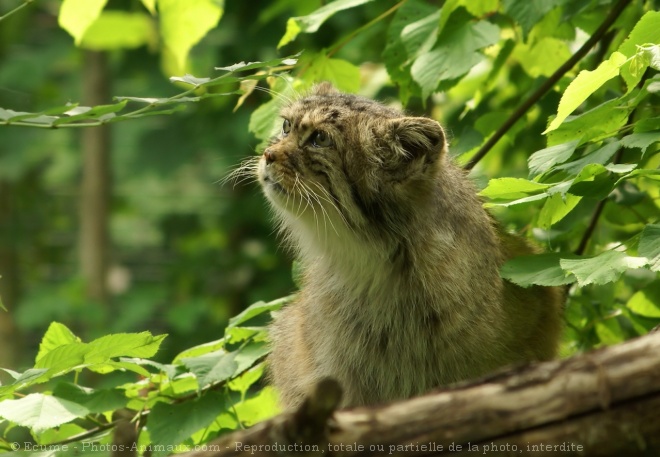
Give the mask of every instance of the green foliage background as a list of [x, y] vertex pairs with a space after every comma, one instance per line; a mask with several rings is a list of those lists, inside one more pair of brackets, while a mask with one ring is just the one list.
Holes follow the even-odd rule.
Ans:
[[[562, 356], [644, 334], [660, 322], [660, 202], [659, 173], [660, 12], [656, 1], [562, 0], [531, 2], [524, 0], [371, 1], [367, 0], [224, 2], [220, 0], [14, 0], [0, 4], [0, 57], [0, 254], [12, 268], [0, 272], [0, 292], [4, 298], [3, 329], [12, 332], [13, 359], [0, 375], [0, 449], [29, 451], [23, 443], [110, 442], [115, 410], [126, 409], [140, 427], [139, 444], [165, 446], [160, 456], [176, 445], [193, 446], [276, 413], [275, 393], [262, 382], [267, 320], [294, 289], [288, 256], [278, 251], [265, 204], [253, 184], [218, 185], [227, 173], [272, 133], [280, 100], [320, 80], [434, 117], [446, 126], [456, 160], [471, 167], [482, 151], [488, 153], [471, 172], [487, 205], [507, 228], [535, 240], [547, 253], [514, 260], [503, 267], [502, 276], [518, 284], [566, 285], [568, 297]], [[113, 295], [107, 307], [86, 299], [76, 254], [80, 163], [79, 130], [112, 123], [112, 198], [111, 219]], [[108, 52], [115, 99], [91, 110], [80, 106], [82, 48]], [[557, 72], [592, 36], [597, 42], [575, 65]], [[511, 118], [517, 107], [540, 89], [543, 94], [518, 118]], [[602, 35], [599, 29], [608, 16], [616, 20]], [[483, 150], [485, 143], [502, 134], [491, 150]], [[56, 455], [81, 452], [57, 447]]]

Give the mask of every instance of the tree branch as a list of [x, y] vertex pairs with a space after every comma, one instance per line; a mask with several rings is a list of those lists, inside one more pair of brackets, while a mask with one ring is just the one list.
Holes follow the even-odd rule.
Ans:
[[4, 14], [4, 15], [0, 16], [0, 22], [6, 19], [10, 16], [16, 13], [30, 4], [34, 2], [34, 0], [24, 0], [24, 2], [18, 6]]
[[587, 54], [606, 34], [610, 27], [632, 0], [620, 0], [614, 7], [599, 27], [594, 33], [573, 56], [572, 56], [560, 67], [527, 99], [520, 105], [504, 123], [486, 142], [464, 167], [467, 170], [471, 170], [513, 126], [523, 115], [547, 93], [551, 90], [553, 86]]
[[[656, 413], [660, 406], [660, 331], [617, 345], [566, 359], [506, 370], [480, 380], [465, 383], [424, 396], [388, 405], [339, 411], [328, 420], [324, 420], [333, 401], [322, 400], [324, 391], [330, 400], [337, 399], [336, 388], [328, 380], [317, 387], [299, 411], [283, 414], [244, 431], [236, 432], [205, 445], [204, 449], [181, 454], [186, 457], [200, 457], [296, 455], [364, 456], [405, 455], [425, 456], [436, 455], [498, 455], [535, 456], [548, 454], [601, 456], [612, 455], [657, 455], [660, 450], [660, 416]], [[323, 404], [322, 408], [310, 408], [309, 404]]]

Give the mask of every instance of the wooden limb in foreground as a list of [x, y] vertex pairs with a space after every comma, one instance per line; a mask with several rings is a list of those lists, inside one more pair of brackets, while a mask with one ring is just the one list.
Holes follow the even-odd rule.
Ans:
[[[317, 455], [346, 456], [369, 455], [410, 455], [419, 456], [442, 455], [558, 455], [616, 456], [660, 455], [660, 331], [613, 347], [605, 348], [564, 360], [547, 362], [502, 372], [492, 376], [409, 400], [378, 407], [331, 412], [338, 401], [337, 386], [331, 381], [325, 381], [315, 389], [301, 409], [293, 413], [283, 414], [247, 430], [233, 433], [207, 445], [207, 450], [187, 453], [187, 457], [211, 457], [253, 455]], [[306, 444], [311, 452], [303, 452]]]

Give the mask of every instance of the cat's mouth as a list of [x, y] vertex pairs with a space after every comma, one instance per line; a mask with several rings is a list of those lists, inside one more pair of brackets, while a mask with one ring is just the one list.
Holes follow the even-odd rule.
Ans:
[[262, 179], [263, 181], [263, 186], [273, 190], [274, 191], [279, 194], [286, 195], [288, 195], [288, 193], [284, 187], [279, 183], [272, 180], [268, 175], [264, 175]]
[[266, 167], [262, 165], [258, 173], [261, 185], [268, 192], [274, 192], [275, 195], [282, 196], [289, 196], [289, 193], [283, 185], [273, 178], [272, 174], [272, 170], [270, 170]]

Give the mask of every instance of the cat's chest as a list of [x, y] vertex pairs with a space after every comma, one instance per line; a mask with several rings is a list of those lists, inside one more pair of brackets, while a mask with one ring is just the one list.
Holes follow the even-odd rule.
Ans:
[[422, 348], [427, 348], [431, 341], [437, 341], [441, 339], [443, 324], [454, 324], [449, 321], [449, 315], [433, 306], [430, 298], [411, 293], [404, 293], [387, 288], [380, 290], [364, 290], [359, 294], [352, 295], [328, 290], [326, 294], [320, 294], [308, 298], [306, 305], [310, 312], [310, 324], [317, 336], [314, 340], [314, 345], [322, 360], [326, 358], [320, 353], [341, 353], [344, 357], [357, 363], [382, 362], [386, 363], [392, 357], [400, 357], [407, 352], [411, 358], [418, 354], [423, 354]]

